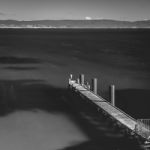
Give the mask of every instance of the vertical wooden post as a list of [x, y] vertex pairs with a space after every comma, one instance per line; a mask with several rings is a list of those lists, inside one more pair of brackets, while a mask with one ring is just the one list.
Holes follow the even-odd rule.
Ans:
[[73, 76], [74, 75], [70, 74], [70, 78], [72, 81]]
[[77, 78], [77, 83], [80, 84], [80, 80], [81, 79]]
[[92, 79], [92, 91], [95, 93], [93, 94], [97, 94], [97, 78], [93, 78], [95, 79]]
[[83, 85], [84, 85], [84, 74], [81, 74], [80, 77], [80, 84]]
[[111, 85], [110, 88], [110, 95], [111, 103], [114, 107], [115, 105], [115, 85]]
[[70, 73], [69, 82], [73, 79], [73, 75], [71, 74]]

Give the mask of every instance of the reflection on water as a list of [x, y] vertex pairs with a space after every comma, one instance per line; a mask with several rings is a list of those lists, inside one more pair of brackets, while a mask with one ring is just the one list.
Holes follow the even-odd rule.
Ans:
[[61, 149], [75, 144], [84, 142], [84, 141], [88, 140], [87, 138], [74, 123], [72, 123], [67, 115], [58, 113], [54, 114], [48, 113], [44, 111], [37, 110], [35, 111], [19, 111], [12, 113], [5, 117], [1, 117], [0, 120], [0, 149], [3, 150], [50, 150]]
[[74, 144], [81, 143], [89, 139], [86, 136], [71, 119], [70, 115], [65, 104], [62, 99], [63, 95], [66, 93], [66, 89], [55, 88], [47, 84], [41, 80], [29, 80], [0, 80], [0, 116], [1, 114], [0, 121], [0, 149], [5, 150], [49, 150], [53, 150], [67, 147]]
[[[119, 134], [106, 123], [97, 113], [88, 106], [77, 102], [79, 101], [83, 102], [79, 98], [75, 99], [75, 105], [72, 98], [70, 98], [66, 89], [59, 88], [53, 87], [42, 80], [31, 80], [25, 79], [23, 80], [0, 80], [0, 143], [0, 149], [7, 150], [27, 150], [25, 149], [34, 150], [50, 150], [61, 149], [65, 150], [82, 149], [87, 149], [90, 145], [90, 149], [95, 149], [108, 150], [113, 147], [114, 150], [119, 147], [122, 150], [124, 150], [124, 146], [128, 143], [129, 147], [135, 147], [134, 141], [130, 141], [125, 138], [120, 134]], [[69, 109], [73, 107], [73, 111]], [[79, 113], [75, 113], [76, 111]], [[69, 101], [71, 104], [70, 106]]]

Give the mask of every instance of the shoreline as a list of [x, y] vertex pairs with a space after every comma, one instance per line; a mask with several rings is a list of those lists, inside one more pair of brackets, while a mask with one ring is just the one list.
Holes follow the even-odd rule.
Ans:
[[96, 29], [94, 30], [99, 29], [109, 29], [107, 30], [111, 29], [109, 30], [114, 29], [121, 29], [119, 30], [123, 29], [121, 30], [128, 29], [135, 30], [140, 29], [138, 30], [142, 29], [140, 30], [145, 29], [150, 29], [150, 27], [143, 27], [145, 28], [141, 27], [0, 27], [0, 29], [86, 29], [84, 30], [89, 29], [94, 29], [92, 30]]

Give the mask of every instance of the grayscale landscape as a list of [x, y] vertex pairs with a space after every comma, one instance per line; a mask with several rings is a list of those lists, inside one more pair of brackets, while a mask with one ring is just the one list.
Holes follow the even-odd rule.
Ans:
[[[150, 146], [150, 142], [148, 140], [150, 136], [150, 113], [149, 109], [150, 103], [150, 60], [149, 56], [150, 46], [150, 1], [144, 0], [113, 0], [115, 1], [107, 0], [47, 0], [1, 0], [0, 3], [0, 150], [145, 150], [144, 146]], [[84, 74], [86, 84], [87, 80], [92, 87], [92, 78], [97, 78], [97, 96], [94, 92], [93, 87], [90, 92], [84, 84], [75, 82], [79, 89], [69, 86], [79, 77], [80, 74]], [[115, 85], [115, 107], [110, 98], [110, 85]], [[93, 94], [101, 100], [100, 102], [96, 99], [91, 100], [80, 93], [84, 91], [89, 96]], [[137, 119], [146, 119], [148, 128], [145, 128], [144, 123], [140, 127]], [[128, 118], [135, 120], [136, 124], [131, 121], [126, 126], [127, 119], [121, 116], [122, 112]], [[104, 104], [110, 105], [108, 108], [112, 108], [112, 112], [108, 113], [110, 109], [106, 110]], [[130, 124], [135, 128], [130, 131]], [[70, 74], [74, 77], [69, 80]], [[121, 121], [115, 120], [117, 116]], [[118, 114], [115, 114], [116, 110], [118, 110]], [[99, 105], [94, 104], [99, 103]]]

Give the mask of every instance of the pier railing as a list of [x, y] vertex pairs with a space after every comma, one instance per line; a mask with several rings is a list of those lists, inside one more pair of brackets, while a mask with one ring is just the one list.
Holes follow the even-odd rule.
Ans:
[[[137, 119], [137, 124], [135, 128], [135, 129], [137, 133], [142, 135], [143, 133], [144, 135], [145, 136], [150, 140], [150, 119]], [[143, 132], [143, 128], [147, 129], [147, 132]]]

